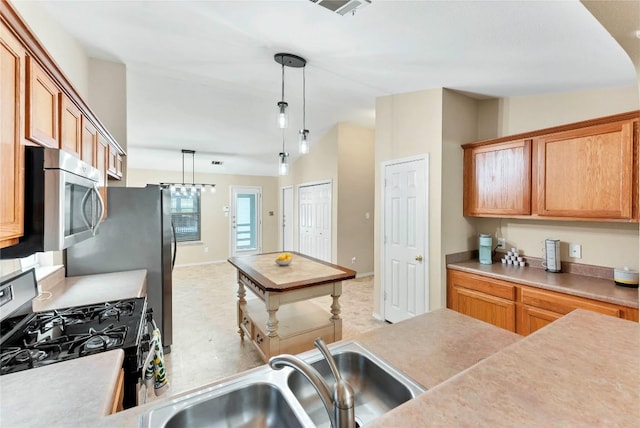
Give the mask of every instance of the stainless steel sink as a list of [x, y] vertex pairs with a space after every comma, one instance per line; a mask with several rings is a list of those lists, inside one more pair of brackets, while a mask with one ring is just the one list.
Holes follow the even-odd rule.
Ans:
[[[351, 384], [355, 393], [355, 411], [356, 421], [361, 425], [365, 424], [403, 403], [413, 398], [418, 394], [424, 391], [422, 387], [396, 370], [388, 364], [361, 347], [352, 346], [331, 352], [341, 375]], [[297, 371], [291, 371], [288, 380], [288, 386], [294, 394], [317, 427], [330, 427], [330, 421], [322, 402], [309, 381]], [[307, 360], [314, 367], [325, 379], [331, 386], [335, 381], [325, 359], [312, 358]]]
[[213, 428], [234, 427], [284, 427], [299, 428], [310, 425], [298, 403], [281, 381], [271, 375], [270, 371], [254, 370], [233, 381], [205, 389], [171, 401], [166, 405], [153, 409], [142, 416], [140, 427], [164, 427], [168, 428], [185, 427], [209, 427]]
[[[167, 401], [141, 415], [140, 427], [296, 427], [330, 426], [329, 420], [322, 403], [309, 382], [297, 372], [287, 367], [276, 372], [265, 365], [237, 375], [225, 381]], [[349, 342], [329, 347], [339, 369], [355, 390], [355, 413], [357, 422], [362, 425], [424, 391], [421, 386], [355, 342]], [[316, 349], [299, 355], [304, 360], [313, 365], [327, 380], [331, 386], [334, 382], [328, 366]]]
[[264, 383], [256, 383], [227, 393], [223, 395], [188, 406], [174, 414], [164, 425], [168, 428], [201, 427], [303, 427], [295, 415], [278, 388], [270, 384]]

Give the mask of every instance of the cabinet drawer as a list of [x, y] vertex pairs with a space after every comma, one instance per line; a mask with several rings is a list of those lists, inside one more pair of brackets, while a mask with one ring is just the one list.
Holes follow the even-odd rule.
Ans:
[[451, 286], [456, 287], [461, 287], [474, 290], [494, 296], [513, 301], [515, 300], [516, 292], [516, 286], [508, 282], [468, 273], [450, 270], [449, 273], [449, 278]]
[[487, 295], [483, 293], [461, 288], [455, 288], [455, 301], [454, 306], [458, 312], [507, 330], [515, 332], [515, 318], [516, 306], [514, 302]]
[[554, 293], [530, 289], [522, 287], [522, 303], [526, 305], [548, 310], [556, 313], [564, 315], [578, 308], [589, 310], [611, 316], [620, 317], [621, 313], [619, 308], [603, 305], [576, 297], [567, 297]]

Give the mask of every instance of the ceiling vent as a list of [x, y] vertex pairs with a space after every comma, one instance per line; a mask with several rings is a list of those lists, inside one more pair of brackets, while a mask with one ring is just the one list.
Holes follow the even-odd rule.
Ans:
[[371, 4], [371, 0], [309, 0], [331, 11], [343, 16], [347, 14], [355, 15], [356, 11], [362, 8]]

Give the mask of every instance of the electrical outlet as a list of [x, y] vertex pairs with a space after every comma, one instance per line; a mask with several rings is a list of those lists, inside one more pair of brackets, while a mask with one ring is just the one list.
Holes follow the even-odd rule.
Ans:
[[208, 253], [208, 249], [209, 251], [208, 247], [204, 247], [204, 252], [207, 253]]
[[504, 238], [497, 238], [498, 245], [497, 246], [498, 249], [506, 249], [506, 239]]
[[579, 244], [570, 243], [569, 246], [569, 257], [580, 259], [581, 257], [581, 245]]
[[356, 257], [353, 257], [351, 261], [352, 265], [356, 263]]

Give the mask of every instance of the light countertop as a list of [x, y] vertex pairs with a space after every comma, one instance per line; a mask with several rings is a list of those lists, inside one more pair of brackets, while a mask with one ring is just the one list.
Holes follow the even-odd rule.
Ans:
[[46, 426], [73, 427], [90, 426], [97, 420], [102, 420], [111, 410], [117, 379], [122, 366], [124, 355], [124, 350], [114, 350], [2, 376], [0, 380], [0, 427], [42, 427]]
[[520, 427], [561, 426], [637, 426], [640, 419], [640, 326], [637, 322], [623, 320], [582, 310], [577, 310], [524, 339], [487, 358], [478, 364], [386, 414], [372, 423], [372, 427], [403, 426], [516, 426]]
[[37, 312], [82, 305], [146, 296], [146, 269], [128, 271], [62, 278], [60, 282], [34, 299], [32, 303], [33, 311]]
[[326, 262], [295, 252], [290, 252], [292, 259], [288, 266], [280, 266], [276, 264], [275, 259], [280, 253], [268, 253], [246, 256], [232, 257], [227, 260], [241, 272], [253, 280], [260, 289], [267, 291], [282, 292], [289, 291], [310, 286], [352, 279], [355, 277], [355, 271], [344, 267]]
[[[371, 426], [599, 426], [634, 426], [640, 418], [640, 351], [640, 324], [586, 311], [578, 310], [525, 338], [447, 309], [441, 309], [424, 315], [361, 335], [357, 341], [429, 389], [424, 393], [395, 409], [373, 422]], [[102, 400], [93, 401], [93, 409], [85, 410], [87, 402], [69, 394], [55, 391], [50, 395], [66, 399], [54, 400], [43, 398], [44, 402], [57, 401], [55, 410], [40, 406], [32, 414], [25, 425], [117, 427], [137, 427], [140, 414], [166, 401], [224, 381], [224, 379], [183, 393], [107, 416], [100, 416], [109, 394], [101, 392]], [[71, 372], [65, 368], [61, 375], [54, 369], [84, 358], [46, 367], [48, 376], [35, 376], [35, 382], [50, 384], [54, 378], [61, 382], [56, 386], [61, 390], [79, 382], [82, 389], [87, 387], [86, 376], [99, 380], [104, 376], [116, 383], [112, 368], [102, 366]], [[3, 375], [0, 424], [5, 427], [5, 417], [21, 418], [20, 406], [5, 404], [6, 383]], [[21, 380], [14, 394], [31, 393], [33, 386]], [[111, 357], [111, 366], [119, 367], [121, 359]], [[73, 419], [51, 417], [63, 414], [73, 415]], [[106, 359], [112, 353], [97, 354]], [[88, 382], [98, 389], [97, 382]]]
[[567, 273], [552, 273], [535, 267], [516, 267], [499, 263], [488, 265], [481, 264], [477, 261], [467, 261], [447, 264], [447, 268], [472, 273], [521, 284], [596, 300], [633, 308], [638, 308], [638, 289], [616, 286], [613, 281], [594, 277]]

